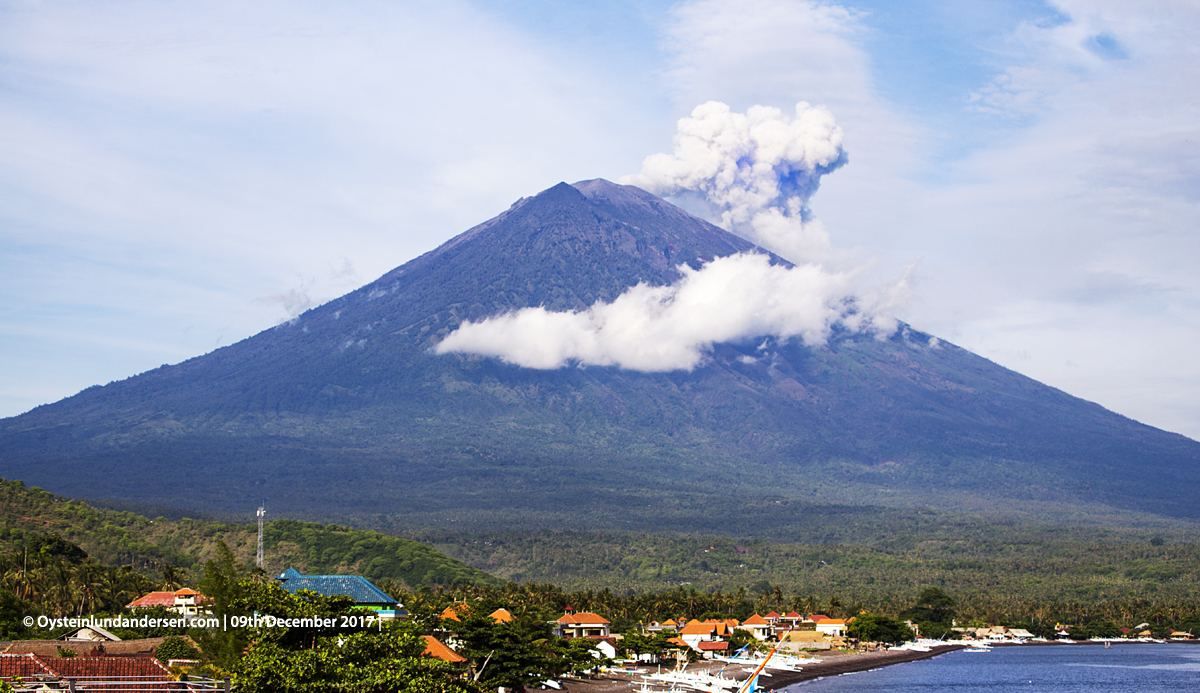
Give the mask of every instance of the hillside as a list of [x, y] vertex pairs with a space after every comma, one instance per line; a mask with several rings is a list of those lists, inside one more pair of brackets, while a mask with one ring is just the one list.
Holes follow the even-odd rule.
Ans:
[[[840, 504], [952, 510], [1063, 520], [1114, 522], [1200, 519], [1200, 443], [1143, 425], [998, 366], [961, 348], [905, 326], [885, 340], [841, 331], [822, 346], [775, 340], [759, 352], [760, 342], [717, 344], [706, 362], [692, 371], [645, 373], [602, 367], [529, 370], [485, 358], [431, 353], [430, 348], [462, 322], [518, 308], [581, 309], [641, 282], [662, 286], [680, 276], [677, 267], [750, 249], [750, 244], [635, 188], [592, 181], [552, 187], [357, 290], [254, 337], [197, 358], [100, 387], [0, 422], [0, 473], [68, 495], [241, 513], [262, 500], [304, 518], [385, 516], [395, 525], [470, 529], [537, 527], [695, 531], [742, 535], [803, 522], [812, 508]], [[146, 479], [204, 479], [204, 484], [146, 483]]]
[[[226, 542], [237, 558], [252, 564], [256, 548], [257, 525], [192, 519], [170, 520], [93, 507], [86, 502], [60, 497], [18, 481], [0, 480], [0, 553], [12, 553], [37, 535], [54, 534], [77, 544], [101, 564], [131, 566], [143, 572], [157, 573], [163, 564], [181, 568], [197, 577], [201, 565], [212, 557], [218, 541]], [[495, 578], [448, 557], [422, 543], [363, 530], [278, 519], [264, 526], [265, 568], [273, 575], [290, 567], [312, 574], [348, 573], [359, 574], [375, 580], [392, 579], [413, 589], [432, 584], [448, 585], [460, 582], [493, 583]]]
[[[885, 604], [906, 600], [922, 585], [939, 585], [979, 611], [1022, 609], [1039, 604], [1088, 604], [1195, 605], [1200, 598], [1200, 546], [1197, 531], [1183, 527], [1130, 530], [1042, 525], [928, 511], [906, 513], [877, 508], [843, 508], [813, 523], [801, 541], [704, 535], [583, 532], [462, 533], [438, 530], [410, 531], [405, 538], [336, 526], [283, 520], [267, 523], [265, 534], [267, 569], [274, 574], [289, 565], [310, 573], [355, 573], [412, 590], [428, 585], [490, 585], [509, 593], [518, 588], [501, 583], [511, 579], [539, 592], [544, 585], [591, 594], [663, 594], [674, 591], [758, 595], [777, 591], [824, 604], [832, 600]], [[82, 501], [57, 497], [17, 481], [0, 481], [0, 558], [16, 555], [20, 566], [22, 548], [42, 536], [56, 535], [78, 544], [99, 564], [132, 566], [155, 582], [161, 579], [163, 563], [176, 567], [175, 576], [196, 579], [219, 540], [227, 543], [241, 562], [251, 564], [255, 548], [255, 525], [194, 519], [168, 520], [94, 507]]]
[[1008, 602], [1021, 603], [1068, 601], [1095, 603], [1106, 601], [1200, 602], [1200, 549], [1194, 532], [1166, 541], [1149, 533], [1120, 535], [1005, 523], [991, 531], [973, 534], [966, 531], [903, 536], [896, 541], [864, 544], [786, 542], [721, 536], [643, 535], [608, 533], [564, 533], [420, 534], [421, 538], [447, 554], [512, 581], [556, 584], [566, 589], [650, 593], [681, 587], [704, 592], [717, 589], [729, 592], [774, 589], [819, 598], [882, 602], [916, 591], [918, 585], [938, 585], [974, 603]]

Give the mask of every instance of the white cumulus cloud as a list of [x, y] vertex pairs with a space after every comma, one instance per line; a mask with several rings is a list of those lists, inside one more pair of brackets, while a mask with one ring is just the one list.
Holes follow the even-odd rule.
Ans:
[[636, 285], [610, 303], [599, 302], [584, 311], [550, 312], [541, 307], [529, 308], [475, 322], [466, 322], [435, 347], [435, 353], [469, 353], [499, 358], [506, 362], [529, 368], [554, 369], [573, 364], [617, 367], [646, 372], [691, 369], [702, 363], [711, 344], [760, 336], [799, 337], [809, 344], [823, 344], [836, 324], [852, 330], [891, 333], [897, 326], [886, 310], [896, 297], [888, 292], [856, 296], [853, 272], [830, 272], [815, 264], [792, 267], [772, 263], [767, 254], [743, 253], [715, 259], [696, 270], [681, 264], [682, 279], [671, 286]]

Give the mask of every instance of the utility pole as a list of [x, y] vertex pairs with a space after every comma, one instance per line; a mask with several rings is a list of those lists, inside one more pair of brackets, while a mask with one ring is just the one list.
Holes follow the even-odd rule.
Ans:
[[265, 510], [261, 505], [257, 510], [257, 518], [258, 526], [257, 543], [256, 566], [261, 569], [264, 569], [264, 560], [263, 537]]

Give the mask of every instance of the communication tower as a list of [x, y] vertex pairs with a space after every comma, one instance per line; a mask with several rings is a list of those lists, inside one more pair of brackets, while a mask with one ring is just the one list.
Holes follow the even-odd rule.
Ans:
[[264, 507], [260, 506], [257, 510], [258, 531], [257, 538], [257, 543], [256, 566], [262, 570], [264, 566], [263, 534], [265, 511]]

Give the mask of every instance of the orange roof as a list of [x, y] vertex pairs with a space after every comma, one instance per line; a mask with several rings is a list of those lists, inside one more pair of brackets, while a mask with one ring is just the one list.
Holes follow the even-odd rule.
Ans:
[[177, 596], [188, 596], [196, 595], [201, 594], [189, 588], [183, 588], [173, 592]]
[[443, 620], [461, 621], [460, 613], [464, 616], [469, 616], [470, 612], [469, 606], [465, 603], [456, 603], [447, 607], [441, 612], [440, 617]]
[[452, 663], [463, 662], [467, 659], [460, 655], [432, 636], [425, 635], [426, 646], [423, 652], [424, 655], [431, 656]]
[[698, 643], [698, 649], [705, 651], [713, 651], [724, 650], [729, 647], [729, 642], [702, 641]]
[[588, 612], [580, 612], [572, 614], [565, 614], [557, 620], [558, 624], [609, 624], [610, 622], [597, 614]]
[[668, 619], [668, 620], [661, 623], [662, 626], [675, 626], [679, 624], [676, 621], [672, 619]]
[[698, 619], [690, 619], [692, 620], [687, 621], [687, 624], [690, 625], [694, 624], [701, 623]]
[[710, 635], [719, 627], [715, 624], [689, 623], [680, 631], [681, 635]]
[[499, 608], [490, 614], [489, 617], [494, 621], [498, 623], [504, 623], [511, 622], [513, 618], [512, 614], [507, 610], [503, 608]]
[[672, 638], [668, 640], [669, 643], [685, 647], [688, 647], [687, 643], [681, 638], [677, 637], [676, 638]]
[[767, 621], [761, 616], [757, 614], [755, 614], [742, 623], [745, 625], [768, 625]]
[[823, 619], [816, 621], [817, 624], [832, 625], [845, 625], [847, 621], [840, 619], [823, 618]]

